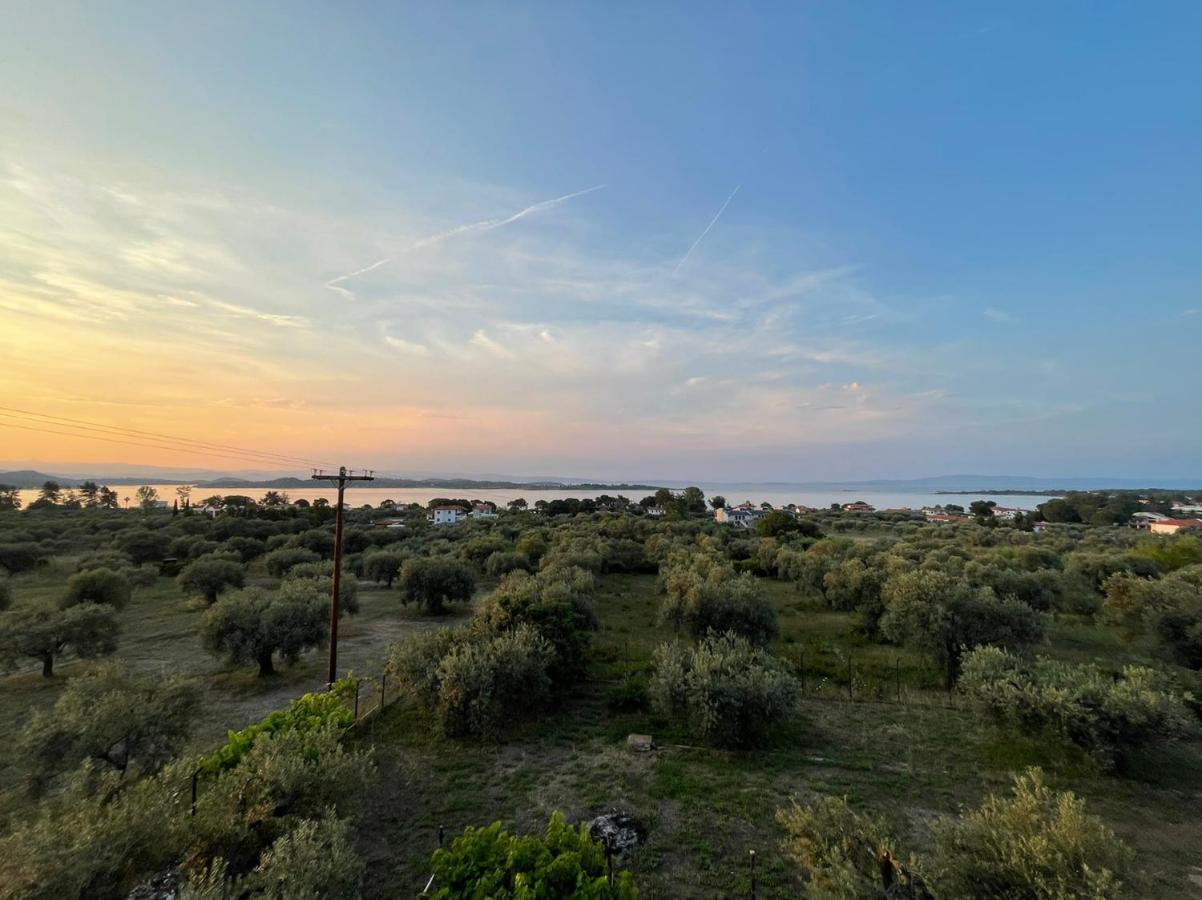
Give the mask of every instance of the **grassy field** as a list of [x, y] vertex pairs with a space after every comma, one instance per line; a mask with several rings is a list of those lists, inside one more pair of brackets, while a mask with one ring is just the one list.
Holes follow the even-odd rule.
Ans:
[[[369, 794], [356, 840], [368, 863], [369, 897], [412, 897], [424, 885], [440, 824], [450, 833], [498, 819], [519, 830], [539, 830], [554, 809], [579, 821], [616, 806], [634, 813], [648, 826], [648, 841], [628, 863], [645, 897], [746, 897], [751, 887], [750, 850], [757, 851], [756, 886], [761, 897], [797, 897], [799, 875], [782, 854], [775, 812], [791, 799], [838, 793], [895, 821], [910, 843], [901, 850], [920, 849], [930, 820], [1007, 787], [1011, 773], [1033, 763], [1044, 767], [1052, 784], [1078, 792], [1137, 852], [1137, 871], [1130, 879], [1135, 897], [1202, 898], [1190, 880], [1202, 831], [1196, 811], [1202, 795], [1202, 754], [1196, 744], [1140, 758], [1125, 778], [1101, 775], [1084, 758], [1058, 745], [1001, 734], [941, 689], [940, 674], [921, 655], [870, 643], [855, 634], [850, 615], [832, 612], [782, 582], [764, 582], [781, 615], [782, 635], [774, 649], [804, 670], [806, 688], [801, 720], [765, 750], [746, 755], [697, 747], [651, 714], [615, 714], [606, 709], [605, 694], [626, 672], [647, 671], [655, 646], [677, 636], [656, 621], [659, 602], [654, 576], [605, 576], [595, 599], [601, 629], [594, 637], [590, 679], [541, 722], [519, 725], [503, 744], [446, 740], [429, 716], [400, 702], [369, 722], [357, 739], [375, 749], [379, 782]], [[312, 653], [274, 678], [260, 680], [250, 668], [229, 669], [205, 653], [196, 634], [202, 605], [183, 596], [171, 579], [159, 579], [120, 614], [124, 632], [117, 657], [142, 670], [189, 673], [203, 684], [206, 699], [192, 744], [199, 750], [325, 681], [325, 654]], [[388, 645], [408, 631], [462, 621], [463, 615], [433, 620], [400, 605], [396, 593], [360, 586], [361, 614], [343, 623], [339, 668], [378, 674]], [[1112, 665], [1141, 660], [1141, 652], [1099, 627], [1064, 619], [1053, 623], [1045, 652], [1077, 661], [1100, 659]], [[54, 679], [43, 680], [33, 666], [0, 680], [0, 716], [16, 727], [32, 709], [50, 707], [65, 680], [89, 663], [63, 660]], [[54, 566], [14, 579], [17, 600], [57, 597], [73, 564], [61, 558]], [[19, 768], [4, 768], [6, 810], [20, 812]], [[659, 750], [638, 756], [625, 749], [625, 736], [633, 732], [654, 734]], [[252, 569], [252, 582], [272, 582]]]
[[[498, 819], [519, 830], [539, 830], [554, 809], [580, 821], [616, 806], [636, 814], [649, 828], [648, 842], [629, 863], [644, 897], [749, 897], [751, 849], [756, 851], [759, 896], [795, 897], [800, 889], [799, 875], [779, 851], [781, 835], [773, 814], [791, 799], [838, 793], [895, 821], [917, 849], [930, 819], [1008, 788], [1012, 772], [1034, 763], [1044, 767], [1054, 785], [1075, 790], [1137, 851], [1139, 873], [1131, 878], [1134, 896], [1181, 898], [1202, 896], [1189, 879], [1202, 829], [1195, 811], [1202, 792], [1202, 754], [1195, 745], [1138, 760], [1132, 777], [1101, 776], [1083, 757], [1057, 745], [1004, 736], [938, 688], [938, 672], [911, 654], [864, 643], [850, 634], [851, 617], [817, 608], [782, 584], [768, 583], [783, 616], [779, 652], [805, 655], [808, 677], [801, 722], [766, 750], [747, 755], [697, 748], [649, 714], [619, 715], [607, 711], [604, 691], [622, 671], [646, 668], [655, 646], [674, 635], [655, 621], [658, 598], [651, 576], [608, 576], [596, 598], [601, 628], [595, 639], [594, 678], [545, 721], [521, 727], [502, 745], [444, 740], [429, 716], [404, 706], [392, 707], [364, 733], [380, 765], [380, 786], [369, 799], [359, 847], [369, 862], [369, 897], [410, 897], [424, 884], [440, 824], [450, 833]], [[1055, 627], [1049, 651], [1068, 656], [1094, 656], [1111, 646], [1104, 632], [1076, 624]], [[660, 750], [647, 756], [630, 753], [623, 742], [631, 732], [654, 734]], [[843, 668], [849, 654], [859, 677], [849, 701]]]
[[[130, 604], [118, 614], [122, 630], [116, 658], [140, 671], [180, 673], [195, 677], [203, 690], [203, 699], [191, 742], [194, 750], [205, 750], [221, 742], [228, 730], [244, 727], [306, 692], [320, 688], [326, 681], [327, 659], [325, 652], [309, 653], [291, 667], [279, 667], [277, 676], [262, 679], [254, 667], [231, 668], [204, 651], [198, 632], [204, 602], [185, 596], [171, 578], [159, 578], [154, 586], [137, 589]], [[339, 669], [377, 678], [382, 670], [387, 648], [407, 632], [452, 623], [465, 612], [439, 619], [422, 616], [415, 606], [403, 607], [397, 594], [364, 582], [359, 589], [361, 612], [340, 622]], [[15, 732], [34, 709], [50, 709], [66, 681], [93, 663], [68, 657], [56, 662], [54, 679], [44, 679], [33, 660], [20, 671], [0, 678], [0, 718]], [[49, 566], [12, 578], [15, 601], [57, 600], [75, 566], [72, 557], [56, 557]], [[22, 772], [13, 764], [10, 742], [0, 742], [0, 783], [4, 789], [1, 809], [19, 808], [24, 801], [23, 792], [15, 789]], [[248, 584], [274, 585], [266, 573], [252, 566]]]

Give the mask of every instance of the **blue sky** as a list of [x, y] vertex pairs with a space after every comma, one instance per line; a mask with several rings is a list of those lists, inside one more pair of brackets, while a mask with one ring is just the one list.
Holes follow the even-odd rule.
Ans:
[[[9, 369], [0, 390], [48, 409], [316, 454], [336, 454], [376, 467], [745, 480], [904, 477], [962, 471], [1169, 478], [1202, 476], [1198, 362], [1202, 341], [1202, 61], [1198, 4], [762, 4], [749, 11], [726, 4], [232, 4], [49, 3], [14, 7], [0, 45], [0, 316]], [[4, 458], [115, 459], [113, 452], [25, 435]], [[64, 362], [54, 347], [87, 347]]]

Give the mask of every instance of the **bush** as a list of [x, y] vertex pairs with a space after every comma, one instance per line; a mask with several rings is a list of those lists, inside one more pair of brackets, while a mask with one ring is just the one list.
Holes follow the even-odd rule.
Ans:
[[1159, 580], [1152, 580], [1121, 574], [1110, 577], [1105, 584], [1106, 596], [1105, 613], [1108, 620], [1121, 625], [1130, 633], [1150, 632], [1156, 639], [1163, 654], [1178, 664], [1193, 669], [1202, 669], [1202, 566], [1192, 566], [1179, 569]]
[[636, 898], [629, 872], [622, 871], [612, 886], [608, 883], [605, 850], [600, 844], [592, 841], [585, 825], [569, 827], [561, 813], [551, 815], [544, 836], [517, 837], [509, 834], [498, 821], [486, 828], [469, 827], [452, 841], [449, 849], [439, 849], [433, 854], [432, 871], [437, 890], [432, 896], [441, 900], [466, 897], [487, 898], [564, 898], [568, 900], [597, 900], [604, 898]]
[[50, 796], [33, 811], [22, 817], [0, 841], [0, 897], [27, 900], [58, 900], [82, 897], [124, 897], [130, 889], [130, 873], [156, 872], [174, 863], [178, 847], [171, 838], [172, 793], [154, 778], [136, 782], [124, 787], [117, 773], [98, 773], [86, 766], [75, 773], [61, 791]]
[[242, 563], [248, 563], [264, 554], [266, 550], [265, 542], [256, 538], [241, 536], [234, 536], [227, 539], [220, 545], [222, 549], [234, 552]]
[[1029, 663], [997, 647], [983, 647], [965, 656], [961, 688], [965, 694], [988, 710], [999, 721], [1032, 735], [1052, 730], [1088, 752], [1105, 768], [1113, 768], [1133, 749], [1149, 743], [1174, 740], [1192, 734], [1197, 728], [1181, 697], [1152, 669], [1127, 666], [1118, 680], [1092, 664], [1076, 665], [1040, 657]]
[[264, 851], [256, 868], [246, 877], [244, 887], [253, 897], [265, 900], [292, 900], [296, 898], [319, 898], [323, 900], [357, 900], [362, 896], [361, 887], [366, 866], [354, 850], [349, 823], [332, 815], [319, 820], [303, 819], [289, 832], [279, 838]]
[[653, 705], [658, 712], [682, 722], [691, 735], [721, 746], [741, 748], [752, 747], [766, 742], [774, 729], [796, 717], [800, 686], [778, 660], [765, 651], [754, 647], [745, 638], [732, 634], [705, 637], [695, 648], [686, 648], [676, 643], [662, 645], [655, 653], [655, 670], [650, 689]]
[[320, 730], [340, 731], [353, 723], [354, 713], [349, 703], [357, 688], [357, 679], [348, 677], [335, 682], [331, 689], [317, 693], [307, 693], [292, 702], [286, 710], [276, 710], [258, 722], [236, 732], [228, 732], [226, 744], [200, 760], [199, 767], [203, 773], [213, 774], [235, 767], [262, 736], [291, 732], [303, 733]]
[[800, 866], [807, 883], [806, 896], [844, 900], [894, 897], [1046, 900], [1108, 900], [1122, 896], [1120, 877], [1133, 855], [1098, 818], [1085, 813], [1084, 803], [1072, 794], [1050, 791], [1037, 768], [1015, 777], [1012, 797], [989, 796], [978, 808], [939, 818], [932, 824], [930, 850], [903, 864], [894, 850], [897, 842], [884, 821], [852, 810], [845, 798], [823, 797], [804, 807], [795, 802], [776, 816], [785, 832], [784, 851]]
[[663, 575], [666, 597], [661, 610], [661, 619], [687, 627], [694, 636], [699, 638], [711, 633], [735, 632], [757, 646], [766, 646], [779, 632], [777, 614], [754, 576], [749, 574], [736, 575], [733, 569], [714, 556], [702, 554], [668, 566]]
[[117, 549], [123, 552], [137, 565], [149, 562], [158, 562], [164, 559], [168, 554], [170, 541], [167, 535], [161, 532], [144, 529], [137, 529], [122, 533], [115, 542]]
[[590, 599], [596, 581], [591, 573], [577, 568], [550, 568], [533, 575], [523, 572], [514, 572], [505, 576], [495, 590], [485, 598], [476, 615], [476, 621], [491, 630], [504, 631], [527, 625], [534, 627], [554, 647], [555, 657], [551, 673], [554, 683], [560, 684], [575, 680], [583, 672], [592, 632], [598, 624]]
[[176, 754], [189, 734], [200, 696], [196, 687], [182, 678], [138, 675], [119, 665], [107, 664], [70, 680], [50, 712], [34, 712], [17, 740], [39, 787], [58, 773], [74, 768], [86, 760], [124, 775], [132, 766], [143, 773], [156, 771]]
[[487, 557], [484, 567], [486, 574], [492, 577], [500, 577], [511, 572], [520, 570], [529, 572], [533, 569], [533, 565], [529, 557], [524, 554], [512, 551], [496, 551]]
[[350, 751], [342, 744], [339, 731], [326, 727], [304, 731], [292, 730], [261, 734], [236, 764], [207, 779], [199, 796], [196, 815], [179, 824], [183, 839], [189, 844], [184, 860], [193, 864], [220, 856], [234, 878], [253, 871], [262, 853], [281, 837], [291, 832], [306, 819], [321, 819], [332, 812], [342, 816], [355, 810], [374, 770], [368, 753]]
[[264, 563], [267, 571], [272, 577], [282, 578], [288, 573], [290, 569], [299, 564], [319, 562], [322, 558], [320, 554], [308, 549], [297, 547], [283, 547], [267, 553], [264, 557]]
[[392, 587], [406, 559], [406, 555], [402, 552], [386, 550], [380, 550], [365, 556], [363, 560], [363, 573], [366, 578], [377, 583], [385, 583], [388, 588]]
[[85, 603], [107, 604], [115, 609], [123, 609], [132, 597], [132, 588], [129, 582], [123, 575], [108, 569], [94, 569], [77, 573], [68, 578], [65, 593], [58, 603], [62, 609]]
[[1130, 850], [1096, 817], [1086, 813], [1084, 802], [1071, 793], [1056, 793], [1047, 787], [1038, 768], [1015, 777], [1012, 797], [989, 796], [980, 807], [957, 818], [943, 817], [933, 828], [933, 859], [927, 874], [938, 896], [972, 898], [1022, 897], [1037, 900], [1102, 900], [1121, 896], [1120, 875], [1133, 858]]
[[511, 631], [457, 644], [441, 661], [438, 668], [438, 712], [444, 731], [451, 736], [466, 735], [497, 737], [508, 722], [536, 713], [547, 705], [552, 681], [547, 671], [554, 660], [554, 651], [549, 642], [528, 625]]
[[403, 603], [415, 602], [428, 613], [437, 614], [444, 612], [446, 602], [469, 602], [474, 592], [476, 584], [474, 572], [470, 566], [458, 560], [448, 557], [414, 558], [405, 560], [400, 573], [400, 589]]
[[[793, 802], [789, 808], [778, 811], [777, 820], [785, 832], [784, 851], [801, 869], [806, 881], [806, 896], [844, 900], [877, 900], [886, 896], [886, 889], [881, 861], [885, 852], [892, 859], [893, 840], [884, 821], [852, 810], [845, 797], [819, 797], [807, 807]], [[913, 873], [917, 865], [912, 859], [903, 871]], [[914, 878], [915, 896], [926, 896], [918, 892], [918, 880]]]
[[244, 570], [241, 564], [228, 559], [210, 557], [196, 560], [188, 564], [177, 578], [177, 582], [183, 590], [201, 594], [209, 605], [213, 604], [221, 593], [230, 587], [239, 588], [243, 586], [244, 578]]
[[640, 676], [627, 676], [618, 684], [608, 690], [606, 696], [606, 704], [609, 711], [617, 713], [642, 712], [649, 708], [650, 701], [649, 688], [647, 678]]
[[37, 544], [29, 542], [0, 544], [0, 567], [4, 568], [10, 575], [32, 570], [42, 561], [44, 555], [41, 549]]

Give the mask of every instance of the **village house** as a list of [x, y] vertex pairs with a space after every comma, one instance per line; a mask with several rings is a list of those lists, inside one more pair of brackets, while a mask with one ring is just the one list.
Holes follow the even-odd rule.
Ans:
[[470, 514], [471, 518], [484, 519], [494, 519], [498, 517], [496, 505], [490, 502], [478, 502], [473, 504]]
[[1129, 527], [1138, 530], [1150, 530], [1150, 525], [1154, 522], [1166, 521], [1169, 517], [1159, 513], [1142, 511], [1134, 513], [1128, 523]]
[[863, 501], [857, 501], [843, 504], [841, 508], [845, 512], [875, 512], [875, 508], [871, 505]]
[[762, 517], [766, 515], [766, 511], [755, 507], [748, 503], [744, 503], [734, 507], [722, 507], [715, 510], [714, 515], [715, 522], [734, 525], [745, 528], [750, 528]]
[[437, 526], [458, 524], [468, 517], [468, 512], [460, 506], [450, 505], [442, 505], [431, 508], [427, 513], [427, 522]]
[[1178, 519], [1166, 518], [1161, 520], [1150, 522], [1148, 530], [1155, 534], [1171, 535], [1186, 529], [1202, 529], [1202, 519]]
[[994, 518], [1002, 520], [1013, 520], [1024, 513], [1024, 510], [1017, 508], [1010, 508], [998, 506], [993, 506], [992, 513]]

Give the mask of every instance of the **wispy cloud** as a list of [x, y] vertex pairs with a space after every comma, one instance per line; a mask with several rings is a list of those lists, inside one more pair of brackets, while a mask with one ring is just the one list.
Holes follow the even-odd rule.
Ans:
[[1012, 316], [1004, 311], [991, 307], [987, 307], [981, 312], [984, 316], [992, 321], [999, 323], [1011, 323], [1015, 320]]
[[676, 265], [674, 269], [674, 274], [677, 274], [688, 260], [696, 248], [715, 225], [741, 188], [741, 184], [736, 186], [706, 227], [688, 249], [684, 255]]
[[1200, 312], [1198, 308], [1186, 308], [1180, 315], [1180, 317], [1185, 318], [1190, 318], [1198, 316]]
[[528, 216], [550, 209], [575, 198], [603, 189], [607, 185], [601, 184], [528, 206], [506, 217], [494, 218], [460, 225], [418, 240], [400, 251], [377, 260], [370, 264], [326, 282], [325, 286], [341, 294], [350, 296], [351, 292], [340, 286], [347, 282], [373, 271], [394, 261], [404, 255], [458, 236], [475, 232], [491, 231], [519, 221]]

